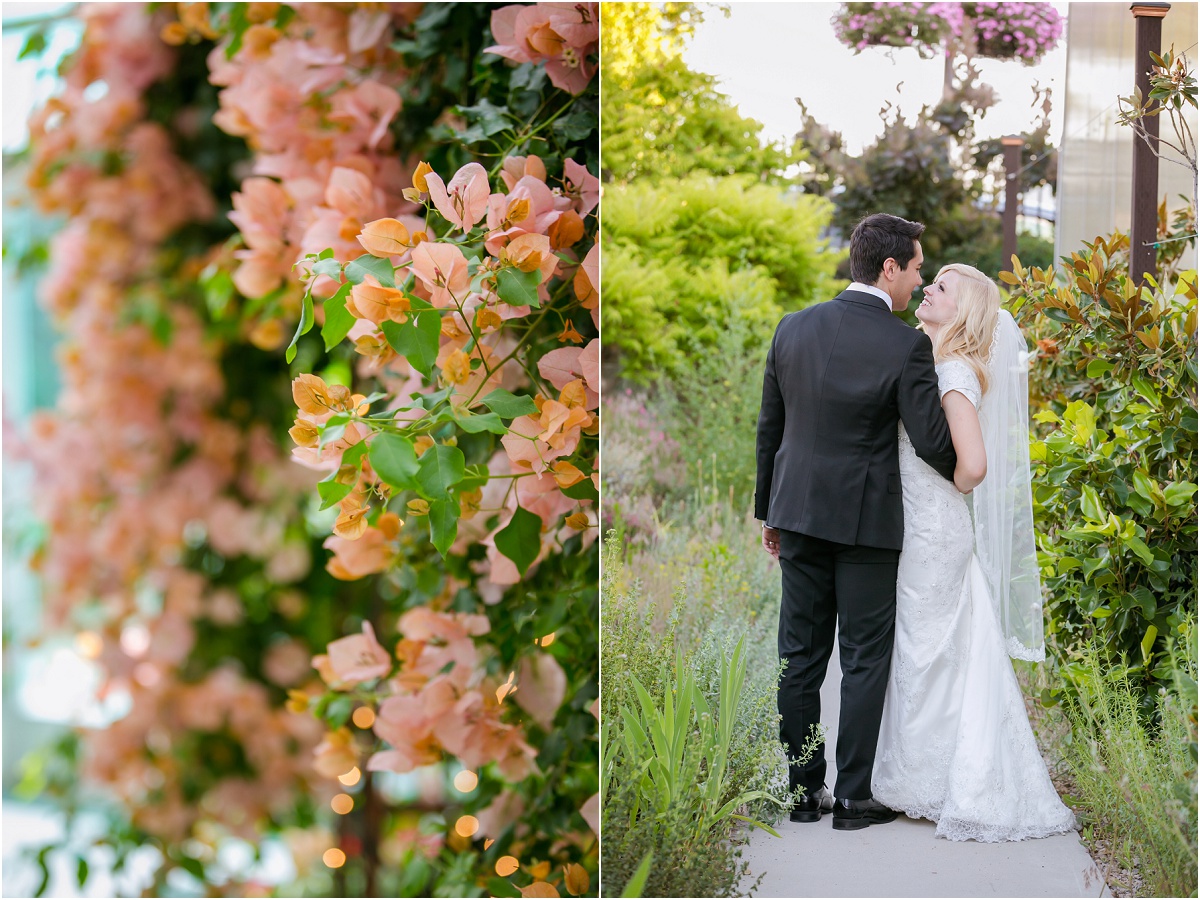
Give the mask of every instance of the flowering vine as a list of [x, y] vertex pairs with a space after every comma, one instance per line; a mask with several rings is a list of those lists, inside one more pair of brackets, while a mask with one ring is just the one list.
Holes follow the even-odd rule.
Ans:
[[[428, 860], [426, 891], [465, 891], [464, 872], [497, 890], [588, 892], [595, 861], [595, 554], [598, 403], [596, 4], [541, 4], [490, 9], [412, 4], [192, 4], [87, 8], [84, 44], [67, 68], [67, 89], [34, 117], [30, 184], [43, 209], [67, 213], [42, 293], [64, 326], [67, 389], [56, 411], [35, 421], [27, 448], [47, 486], [39, 511], [52, 527], [39, 556], [53, 621], [77, 628], [79, 646], [105, 669], [107, 693], [131, 691], [133, 711], [87, 737], [87, 772], [131, 812], [130, 844], [151, 838], [164, 852], [158, 879], [176, 867], [235, 894], [246, 885], [208, 869], [223, 834], [255, 840], [284, 828], [307, 892], [394, 891], [412, 859]], [[382, 811], [397, 777], [418, 779], [442, 823]], [[286, 463], [275, 443], [289, 426], [295, 464]], [[292, 405], [268, 387], [279, 375], [292, 381]], [[212, 153], [184, 154], [178, 149], [198, 140]]]

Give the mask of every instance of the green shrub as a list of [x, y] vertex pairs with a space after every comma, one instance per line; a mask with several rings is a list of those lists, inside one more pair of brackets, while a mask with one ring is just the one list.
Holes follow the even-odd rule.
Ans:
[[1074, 784], [1074, 802], [1082, 808], [1083, 825], [1116, 849], [1118, 862], [1140, 873], [1147, 897], [1195, 897], [1197, 892], [1197, 667], [1195, 627], [1187, 627], [1182, 641], [1171, 641], [1165, 654], [1171, 661], [1172, 683], [1153, 696], [1159, 725], [1148, 727], [1142, 714], [1143, 692], [1127, 668], [1090, 642], [1081, 650], [1073, 678], [1078, 693], [1064, 706], [1072, 733], [1061, 749]]
[[828, 223], [833, 208], [826, 199], [787, 192], [782, 187], [757, 183], [753, 176], [694, 177], [612, 186], [605, 194], [605, 362], [619, 368], [622, 377], [641, 384], [665, 376], [670, 379], [705, 355], [714, 353], [720, 336], [735, 318], [744, 325], [747, 349], [763, 345], [783, 313], [832, 296], [835, 255], [827, 252], [819, 233]]
[[[717, 602], [718, 580], [737, 576], [733, 553], [719, 553], [708, 567], [688, 565], [704, 542], [707, 504], [675, 527], [665, 523], [662, 540], [643, 550], [622, 549], [611, 536], [605, 551], [601, 622], [603, 662], [602, 701], [603, 895], [617, 897], [649, 854], [651, 861], [641, 896], [735, 896], [747, 866], [738, 860], [744, 835], [730, 816], [713, 815], [732, 802], [739, 813], [772, 824], [779, 819], [788, 795], [785, 757], [778, 735], [775, 688], [779, 672], [771, 626], [736, 602], [749, 594], [745, 577], [731, 585], [730, 603]], [[627, 751], [630, 712], [642, 728], [659, 711], [691, 695], [692, 726], [674, 754]], [[648, 792], [666, 776], [648, 774], [655, 765], [695, 776], [676, 778], [674, 795], [648, 812]], [[721, 710], [737, 706], [720, 742], [704, 724], [703, 710], [720, 726]], [[735, 691], [730, 664], [740, 646], [743, 681]], [[765, 569], [766, 556], [741, 557], [741, 567]], [[744, 519], [727, 513], [722, 517], [732, 530], [744, 531]], [[654, 558], [666, 561], [663, 570], [644, 568]], [[631, 556], [628, 568], [622, 561], [623, 552]]]
[[1064, 662], [1063, 672], [1071, 683], [1078, 671], [1072, 653], [1094, 638], [1104, 653], [1131, 661], [1127, 675], [1144, 693], [1148, 711], [1153, 706], [1156, 686], [1172, 684], [1173, 669], [1166, 653], [1166, 638], [1194, 613], [1197, 554], [1195, 271], [1186, 272], [1164, 289], [1138, 289], [1127, 276], [1127, 237], [1094, 240], [1067, 260], [1066, 285], [1056, 283], [1054, 271], [1022, 267], [1002, 277], [1011, 284], [1022, 322], [1039, 348], [1030, 376], [1039, 434], [1031, 445], [1039, 555], [1048, 600], [1050, 644]]

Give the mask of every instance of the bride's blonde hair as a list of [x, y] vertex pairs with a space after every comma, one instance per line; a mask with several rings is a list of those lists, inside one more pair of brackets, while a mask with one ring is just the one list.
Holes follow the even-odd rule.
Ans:
[[993, 281], [976, 268], [962, 264], [947, 264], [940, 269], [936, 278], [941, 278], [946, 272], [954, 272], [960, 276], [957, 300], [957, 313], [953, 319], [939, 328], [933, 343], [935, 361], [939, 362], [949, 358], [959, 358], [971, 366], [979, 381], [982, 394], [988, 390], [987, 368], [1001, 301], [999, 289]]

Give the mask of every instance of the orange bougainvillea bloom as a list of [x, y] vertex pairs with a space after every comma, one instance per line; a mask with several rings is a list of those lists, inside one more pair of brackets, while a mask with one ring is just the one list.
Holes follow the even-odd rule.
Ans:
[[411, 242], [409, 231], [403, 223], [393, 218], [383, 218], [367, 223], [356, 239], [372, 255], [385, 258], [406, 252]]
[[560, 488], [567, 488], [585, 479], [584, 473], [575, 466], [569, 462], [560, 460], [554, 463], [552, 468], [555, 480]]
[[584, 223], [578, 214], [573, 210], [566, 210], [550, 225], [547, 233], [551, 245], [556, 251], [575, 245], [584, 235]]
[[462, 349], [457, 349], [452, 352], [443, 365], [443, 375], [450, 384], [463, 384], [471, 374], [470, 363], [470, 358]]
[[350, 399], [349, 389], [340, 385], [331, 386], [318, 376], [306, 373], [293, 380], [292, 393], [294, 401], [301, 412], [319, 416], [341, 409], [346, 401]]
[[413, 185], [416, 189], [422, 193], [429, 193], [429, 187], [426, 178], [428, 174], [433, 173], [433, 169], [427, 162], [421, 161], [415, 170], [412, 177]]
[[399, 290], [379, 285], [372, 280], [365, 280], [351, 289], [350, 298], [352, 305], [348, 307], [352, 313], [377, 325], [381, 325], [385, 321], [404, 323], [410, 310], [410, 300]]

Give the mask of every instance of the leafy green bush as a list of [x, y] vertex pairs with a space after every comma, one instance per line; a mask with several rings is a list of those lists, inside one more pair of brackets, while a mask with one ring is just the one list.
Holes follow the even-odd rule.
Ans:
[[661, 376], [672, 378], [717, 347], [719, 338], [734, 318], [744, 324], [748, 346], [761, 346], [783, 313], [832, 296], [835, 255], [827, 253], [819, 232], [829, 223], [832, 207], [826, 199], [790, 193], [779, 187], [758, 183], [753, 176], [693, 177], [609, 188], [605, 196], [605, 364], [619, 365], [622, 377], [643, 384]]
[[[1056, 283], [1054, 271], [1018, 266], [1014, 274], [1004, 273], [1024, 324], [1039, 344], [1030, 379], [1040, 434], [1030, 448], [1035, 467], [1034, 498], [1043, 581], [1048, 591], [1050, 644], [1064, 660], [1063, 674], [1074, 684], [1082, 663], [1072, 658], [1093, 638], [1105, 654], [1129, 660], [1128, 679], [1142, 690], [1172, 683], [1174, 677], [1165, 639], [1194, 614], [1197, 561], [1196, 496], [1196, 272], [1183, 272], [1173, 286], [1139, 288], [1128, 278], [1127, 238], [1116, 235], [1093, 242], [1067, 260], [1066, 284]], [[1148, 710], [1155, 703], [1155, 691], [1144, 694]]]

